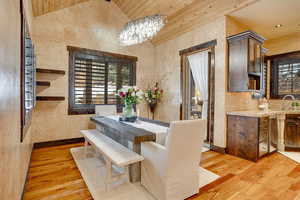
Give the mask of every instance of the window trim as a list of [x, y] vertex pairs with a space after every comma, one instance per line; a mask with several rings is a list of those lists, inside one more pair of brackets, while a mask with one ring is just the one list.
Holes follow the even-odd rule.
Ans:
[[[67, 46], [67, 50], [69, 51], [69, 82], [68, 89], [69, 87], [68, 108], [68, 115], [74, 115], [91, 114], [95, 114], [95, 105], [93, 104], [87, 105], [89, 104], [77, 105], [75, 107], [74, 96], [74, 68], [75, 58], [76, 54], [85, 54], [88, 56], [99, 56], [103, 57], [104, 56], [117, 59], [125, 62], [126, 63], [131, 63], [132, 65], [132, 85], [136, 85], [136, 63], [138, 59], [137, 57], [120, 54], [113, 53], [83, 48], [71, 46]], [[111, 105], [113, 104], [99, 104], [99, 106], [102, 106]], [[117, 104], [117, 109], [119, 112], [120, 108], [120, 107], [118, 103]]]
[[[291, 60], [300, 60], [300, 51], [292, 51], [294, 52], [289, 52], [281, 54], [278, 54], [270, 56], [266, 56], [266, 60], [270, 60], [271, 67], [270, 80], [270, 98], [273, 99], [281, 99], [286, 95], [282, 95], [278, 94], [278, 64], [283, 62], [287, 62]], [[294, 94], [290, 93], [297, 99], [300, 99], [300, 93], [296, 94]]]

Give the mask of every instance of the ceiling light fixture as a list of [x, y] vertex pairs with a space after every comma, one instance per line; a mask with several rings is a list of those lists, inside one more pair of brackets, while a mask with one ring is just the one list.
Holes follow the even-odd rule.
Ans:
[[141, 43], [146, 41], [152, 38], [162, 29], [165, 24], [165, 16], [159, 15], [161, 14], [155, 14], [157, 15], [148, 16], [128, 22], [124, 27], [119, 36], [120, 43], [125, 46], [128, 46]]
[[280, 24], [275, 25], [275, 28], [280, 28], [284, 25]]

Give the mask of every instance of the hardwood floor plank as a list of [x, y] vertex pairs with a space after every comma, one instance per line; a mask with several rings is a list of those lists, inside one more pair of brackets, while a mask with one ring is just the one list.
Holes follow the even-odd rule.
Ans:
[[[201, 166], [221, 176], [219, 179], [207, 185], [200, 189], [198, 194], [187, 199], [189, 200], [278, 200], [300, 200], [300, 165], [280, 154], [276, 153], [262, 159], [256, 163], [245, 160], [229, 155], [209, 151], [202, 154]], [[24, 197], [24, 200], [93, 200], [82, 178], [70, 153], [70, 148], [82, 146], [82, 142], [77, 144], [72, 144], [34, 149], [32, 156], [27, 184]]]
[[300, 177], [300, 165], [299, 165], [293, 169], [288, 175], [289, 177], [296, 178]]

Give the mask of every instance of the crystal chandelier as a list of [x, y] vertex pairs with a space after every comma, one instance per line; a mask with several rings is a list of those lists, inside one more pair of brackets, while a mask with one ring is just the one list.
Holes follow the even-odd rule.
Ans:
[[157, 15], [148, 16], [135, 20], [128, 22], [124, 27], [119, 36], [119, 39], [122, 45], [127, 46], [136, 44], [141, 43], [152, 38], [160, 31], [165, 24], [164, 16], [163, 16], [159, 14], [155, 14]]

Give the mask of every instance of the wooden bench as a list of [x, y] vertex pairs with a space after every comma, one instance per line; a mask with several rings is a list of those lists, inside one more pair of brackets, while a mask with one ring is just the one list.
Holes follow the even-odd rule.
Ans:
[[[121, 178], [126, 177], [127, 181], [129, 181], [129, 165], [142, 161], [144, 158], [140, 155], [134, 152], [108, 137], [103, 134], [95, 129], [91, 130], [80, 130], [81, 134], [85, 137], [85, 154], [87, 154], [87, 150], [88, 144], [92, 145], [95, 151], [96, 151], [103, 155], [106, 163], [106, 171], [107, 169], [105, 184], [106, 182], [106, 188], [108, 188], [109, 184]], [[112, 166], [114, 165], [124, 168], [125, 172], [114, 175], [112, 173]]]

